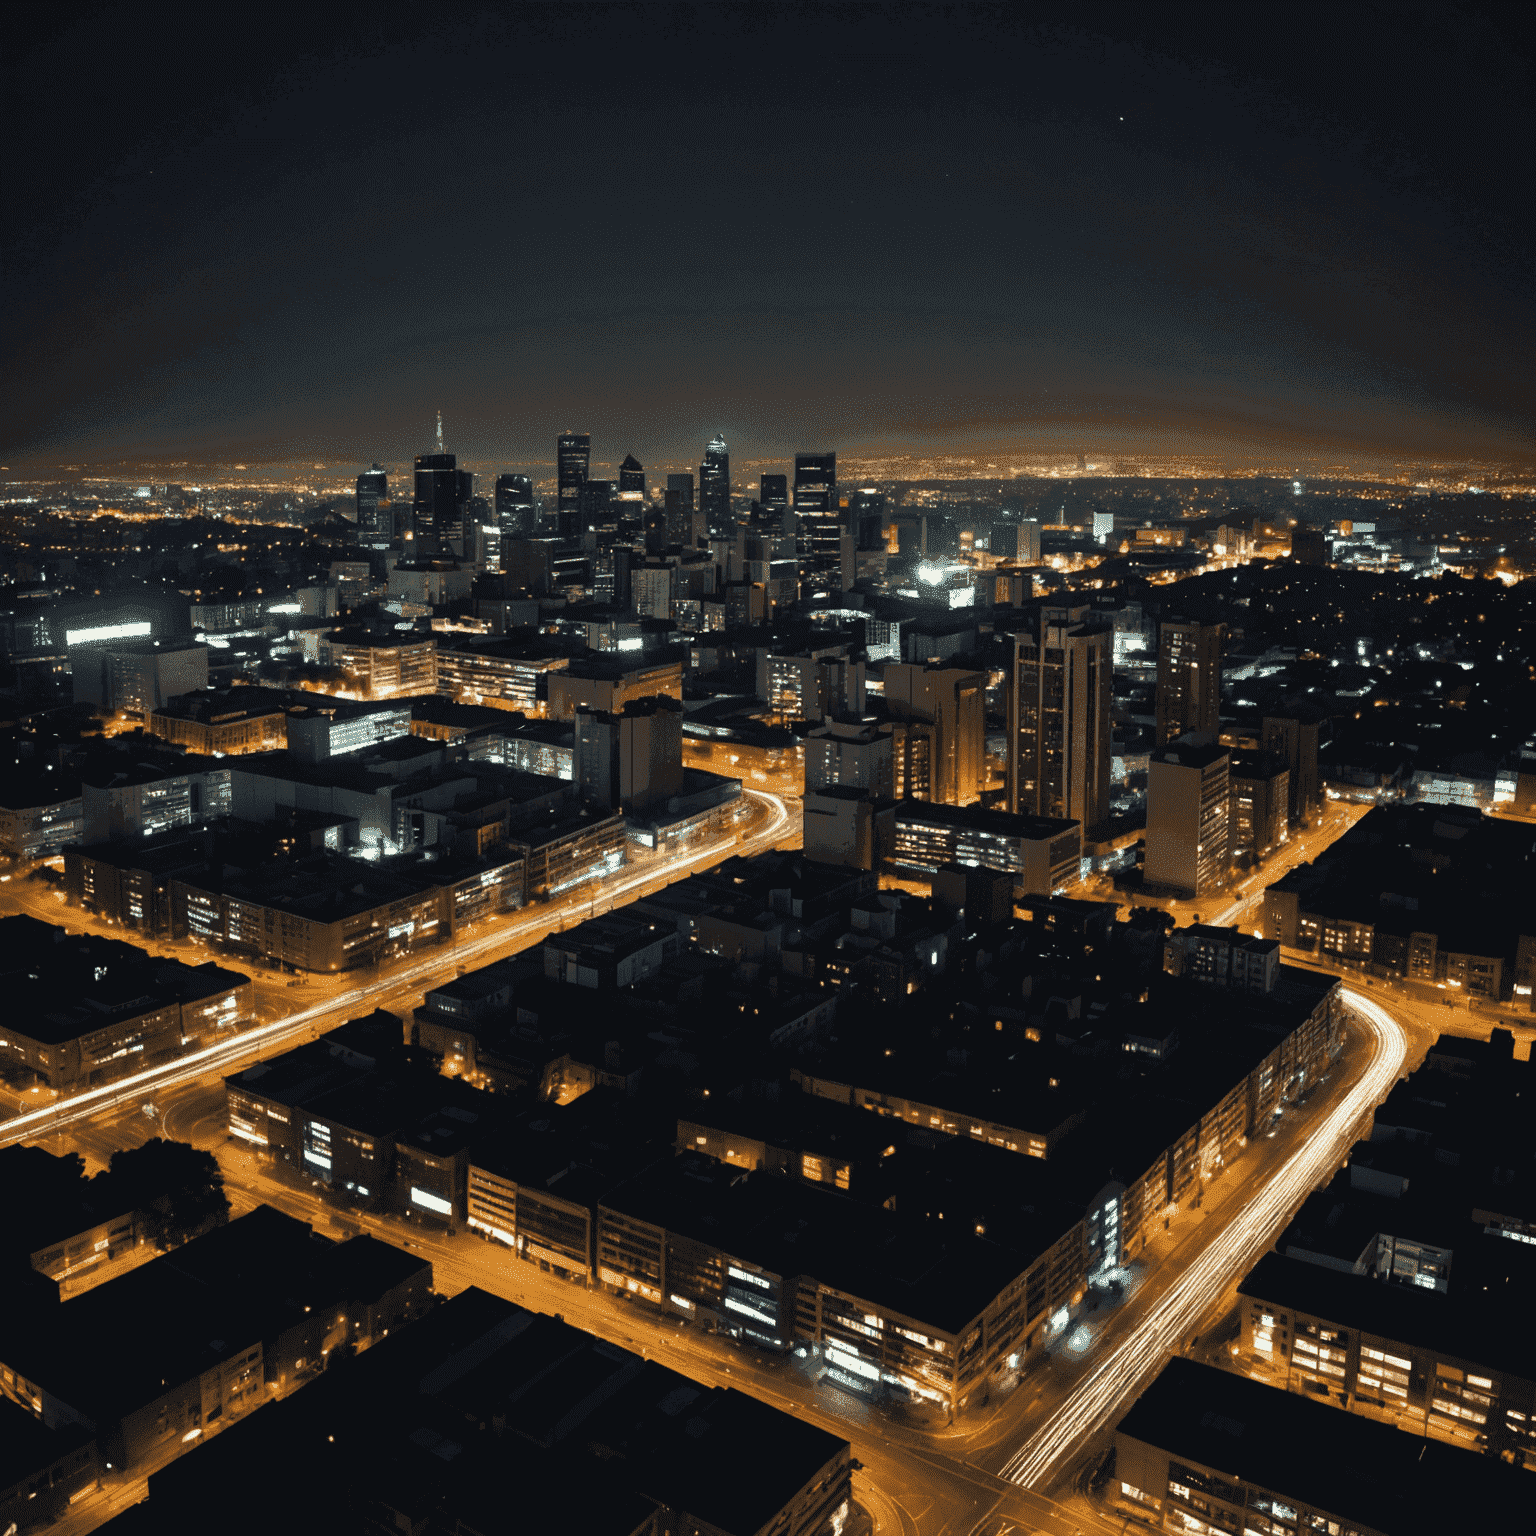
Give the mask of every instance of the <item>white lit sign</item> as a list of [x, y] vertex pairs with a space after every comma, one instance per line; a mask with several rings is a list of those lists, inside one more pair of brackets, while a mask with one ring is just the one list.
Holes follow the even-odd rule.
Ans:
[[411, 1202], [441, 1215], [450, 1216], [454, 1213], [451, 1203], [431, 1191], [414, 1186], [411, 1190]]
[[98, 626], [86, 629], [66, 631], [66, 644], [72, 645], [125, 638], [150, 636], [152, 626], [149, 622], [132, 623]]

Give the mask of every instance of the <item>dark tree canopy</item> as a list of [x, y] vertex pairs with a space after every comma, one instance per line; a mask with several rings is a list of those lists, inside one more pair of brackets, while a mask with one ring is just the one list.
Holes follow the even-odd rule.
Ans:
[[136, 1149], [114, 1152], [107, 1175], [120, 1185], [140, 1214], [146, 1236], [161, 1248], [175, 1246], [228, 1221], [230, 1209], [218, 1164], [212, 1153], [195, 1149], [191, 1144], [156, 1137]]

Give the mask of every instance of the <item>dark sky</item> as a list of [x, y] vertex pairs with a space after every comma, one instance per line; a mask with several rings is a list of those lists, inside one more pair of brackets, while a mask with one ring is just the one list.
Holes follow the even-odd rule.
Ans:
[[1533, 131], [1529, 38], [1514, 8], [1334, 4], [1027, 8], [525, 6], [504, 11], [373, 7], [339, 21], [328, 6], [166, 12], [135, 6], [24, 16], [5, 46], [3, 460], [12, 470], [66, 459], [397, 461], [425, 447], [437, 407], [466, 459], [547, 462], [562, 427], [593, 431], [595, 468], [632, 449], [650, 464], [692, 457], [720, 429], [740, 459], [826, 445], [851, 450], [1179, 449], [1530, 460], [1536, 433], [1530, 159]]

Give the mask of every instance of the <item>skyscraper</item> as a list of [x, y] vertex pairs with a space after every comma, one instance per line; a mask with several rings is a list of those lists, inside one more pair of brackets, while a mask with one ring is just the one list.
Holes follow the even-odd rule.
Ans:
[[729, 455], [726, 442], [717, 434], [707, 446], [699, 471], [700, 509], [703, 515], [706, 536], [731, 531]]
[[665, 501], [666, 518], [665, 535], [667, 543], [696, 547], [702, 532], [702, 519], [695, 504], [694, 476], [689, 473], [675, 473], [668, 476]]
[[1049, 607], [1041, 611], [1039, 634], [1014, 634], [1008, 717], [1008, 808], [1011, 812], [1077, 819], [1086, 841], [1108, 821], [1110, 802], [1110, 762], [1113, 629], [1111, 623], [1092, 621], [1088, 605]]
[[631, 454], [626, 456], [620, 467], [618, 482], [618, 496], [621, 501], [637, 500], [644, 501], [646, 492], [646, 483], [643, 465]]
[[431, 560], [446, 552], [453, 529], [463, 524], [459, 515], [460, 485], [455, 455], [444, 451], [442, 415], [438, 412], [436, 451], [415, 457], [412, 517], [412, 559]]
[[534, 501], [532, 479], [528, 476], [509, 473], [498, 475], [495, 484], [495, 518], [504, 539], [530, 537], [534, 531]]
[[793, 501], [803, 570], [807, 585], [813, 590], [830, 590], [842, 583], [841, 521], [837, 493], [835, 453], [819, 454], [799, 454], [795, 456]]
[[580, 512], [581, 489], [588, 477], [591, 447], [590, 433], [566, 433], [559, 437], [557, 445], [557, 490], [556, 535], [562, 539], [578, 537], [581, 523]]
[[1229, 869], [1230, 801], [1230, 757], [1227, 749], [1216, 744], [1208, 733], [1192, 733], [1151, 754], [1149, 766], [1144, 878], [1149, 890], [1175, 890], [1187, 896], [1204, 896], [1220, 883]]
[[1156, 746], [1161, 747], [1189, 732], [1219, 734], [1219, 710], [1223, 625], [1172, 619], [1161, 624], [1156, 684]]
[[885, 548], [886, 497], [875, 488], [867, 487], [850, 492], [848, 498], [848, 521], [855, 537], [857, 550], [872, 551]]
[[387, 475], [383, 465], [375, 462], [370, 470], [358, 476], [356, 486], [358, 535], [361, 546], [372, 548], [388, 548], [392, 540], [393, 526]]
[[788, 476], [780, 474], [765, 474], [761, 476], [759, 503], [766, 510], [782, 510], [788, 507]]

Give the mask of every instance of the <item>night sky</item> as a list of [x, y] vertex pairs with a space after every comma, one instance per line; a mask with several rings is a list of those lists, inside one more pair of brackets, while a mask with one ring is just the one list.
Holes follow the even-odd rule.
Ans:
[[547, 463], [562, 427], [594, 432], [594, 473], [632, 449], [649, 464], [693, 458], [719, 429], [739, 460], [794, 451], [1147, 450], [1531, 460], [1536, 421], [1530, 155], [1535, 138], [1529, 41], [1517, 7], [1299, 6], [1008, 8], [524, 6], [509, 13], [372, 7], [341, 23], [324, 6], [162, 12], [119, 6], [63, 17], [41, 6], [8, 35], [5, 52], [4, 391], [0, 453], [12, 470], [84, 459], [398, 461], [425, 448], [440, 406], [451, 446], [470, 460]]

